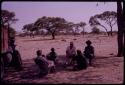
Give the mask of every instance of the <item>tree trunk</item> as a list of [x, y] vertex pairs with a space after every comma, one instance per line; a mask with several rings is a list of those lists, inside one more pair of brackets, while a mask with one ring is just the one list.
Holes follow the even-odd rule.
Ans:
[[123, 55], [125, 58], [125, 27], [124, 30], [124, 44]]
[[84, 27], [83, 29], [83, 38], [85, 34], [85, 32]]
[[122, 15], [123, 11], [122, 13], [122, 7], [121, 2], [117, 2], [117, 18], [118, 30], [118, 34], [117, 38], [118, 42], [118, 52], [117, 56], [120, 57], [123, 55], [123, 13]]
[[99, 26], [102, 26], [104, 28], [108, 36], [109, 36], [109, 32], [107, 30], [105, 26], [101, 25]]
[[112, 37], [112, 26], [110, 26], [111, 28], [111, 30], [110, 33]]
[[[123, 46], [124, 44], [123, 49], [123, 56], [125, 57], [125, 19], [124, 21], [123, 25], [123, 29], [124, 41], [123, 39], [124, 43]], [[123, 15], [125, 15], [125, 11], [124, 10]], [[125, 18], [125, 16], [123, 16], [124, 20]], [[123, 11], [124, 9], [125, 7], [123, 7]]]
[[55, 39], [55, 33], [52, 33], [52, 39]]

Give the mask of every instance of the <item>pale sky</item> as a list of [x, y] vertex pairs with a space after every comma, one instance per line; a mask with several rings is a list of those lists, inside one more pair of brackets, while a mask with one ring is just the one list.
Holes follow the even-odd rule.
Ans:
[[[11, 12], [15, 12], [16, 16], [19, 20], [14, 24], [12, 24], [12, 27], [14, 27], [16, 31], [21, 31], [21, 30], [25, 24], [33, 23], [39, 18], [43, 16], [44, 16], [61, 17], [67, 19], [65, 20], [70, 21], [76, 23], [80, 23], [78, 22], [82, 21], [87, 23], [87, 26], [85, 28], [86, 31], [90, 31], [91, 29], [88, 22], [91, 16], [102, 13], [105, 11], [117, 11], [117, 6], [116, 2], [106, 2], [104, 5], [104, 2], [100, 2], [99, 1], [98, 6], [96, 6], [97, 2], [33, 2], [31, 1], [27, 2], [22, 1], [18, 2], [14, 1], [9, 1], [7, 2], [3, 2], [2, 5], [2, 10], [7, 10]], [[117, 30], [117, 26], [118, 25], [114, 26], [114, 30]], [[102, 28], [101, 28], [102, 30], [104, 29]]]

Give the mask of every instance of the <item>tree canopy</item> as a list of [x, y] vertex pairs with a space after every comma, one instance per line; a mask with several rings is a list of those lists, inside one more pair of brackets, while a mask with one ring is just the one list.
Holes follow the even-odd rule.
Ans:
[[2, 10], [1, 16], [2, 18], [1, 23], [2, 25], [9, 24], [9, 25], [17, 21], [18, 19], [15, 18], [15, 13], [14, 12], [10, 12], [7, 10]]
[[[117, 20], [117, 13], [113, 11], [106, 11], [100, 14], [97, 14], [91, 17], [89, 21], [90, 25], [93, 26], [98, 26], [96, 25], [103, 27], [106, 31], [108, 35], [109, 35], [106, 27], [103, 25], [102, 26], [101, 21], [103, 21], [111, 28], [110, 30], [111, 36], [112, 34], [112, 29], [115, 24], [116, 24]], [[102, 20], [100, 21], [98, 20]]]
[[15, 23], [15, 22], [19, 20], [16, 18], [15, 17], [15, 13], [13, 12], [11, 12], [7, 10], [2, 10], [1, 13], [2, 11], [1, 16], [1, 25], [4, 26], [8, 26], [9, 30], [9, 37], [14, 37], [16, 33], [15, 29], [11, 27], [11, 24]]
[[68, 26], [67, 22], [64, 18], [56, 17], [48, 17], [44, 16], [40, 18], [34, 23], [34, 26], [38, 29], [45, 29], [52, 34], [52, 39], [55, 39], [55, 35], [57, 32], [66, 28], [68, 28]]

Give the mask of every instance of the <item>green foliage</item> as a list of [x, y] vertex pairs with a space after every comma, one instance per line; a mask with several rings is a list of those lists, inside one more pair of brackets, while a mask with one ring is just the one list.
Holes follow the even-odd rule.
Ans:
[[90, 26], [99, 26], [103, 27], [106, 31], [108, 35], [109, 35], [106, 27], [99, 22], [99, 20], [103, 21], [111, 28], [111, 32], [110, 32], [112, 36], [112, 29], [115, 24], [116, 24], [117, 20], [117, 13], [113, 11], [106, 11], [101, 14], [96, 14], [96, 15], [91, 17], [89, 21]]
[[15, 18], [15, 13], [14, 12], [10, 12], [7, 10], [2, 10], [1, 13], [2, 11], [1, 16], [2, 17], [1, 24], [3, 25], [7, 24], [11, 24], [17, 21], [18, 19]]
[[84, 28], [86, 25], [86, 23], [85, 22], [81, 22], [80, 21], [79, 26], [82, 27], [82, 33], [84, 36], [85, 32]]
[[65, 28], [67, 24], [66, 25], [66, 20], [64, 18], [56, 17], [49, 17], [43, 16], [45, 17], [40, 18], [36, 21], [34, 25], [38, 28], [41, 29], [45, 29], [52, 33], [57, 31], [60, 30], [64, 29]]
[[55, 38], [55, 34], [60, 31], [69, 27], [66, 20], [64, 18], [56, 17], [49, 17], [43, 16], [43, 17], [38, 19], [34, 24], [34, 26], [38, 29], [45, 29], [52, 34], [53, 40]]
[[33, 23], [28, 24], [24, 25], [22, 29], [24, 32], [31, 33], [34, 31], [37, 33], [42, 33], [45, 31], [41, 32], [42, 29], [43, 31], [43, 29], [47, 31], [46, 33], [49, 34], [51, 34], [53, 39], [54, 39], [56, 34], [59, 33], [63, 32], [66, 33], [64, 32], [69, 33], [74, 32], [73, 27], [77, 27], [78, 30], [78, 27], [82, 27], [84, 31], [84, 25], [85, 27], [86, 23], [82, 22], [75, 24], [73, 22], [69, 22], [64, 19], [65, 18], [57, 17], [50, 17], [44, 16], [40, 18], [39, 18]]
[[97, 34], [101, 33], [100, 32], [100, 31], [97, 27], [93, 27], [92, 29], [92, 33]]
[[3, 27], [3, 29], [5, 25], [6, 26], [10, 29], [8, 29], [9, 33], [8, 31], [9, 35], [9, 37], [15, 37], [16, 32], [14, 28], [10, 27], [12, 26], [10, 25], [14, 23], [19, 20], [15, 18], [15, 13], [13, 12], [11, 12], [7, 10], [2, 10], [1, 13], [1, 24]]
[[34, 24], [32, 23], [28, 24], [27, 24], [23, 26], [22, 30], [26, 32], [32, 32], [34, 29]]
[[15, 32], [14, 28], [10, 27], [9, 30], [9, 37], [15, 37], [16, 31]]

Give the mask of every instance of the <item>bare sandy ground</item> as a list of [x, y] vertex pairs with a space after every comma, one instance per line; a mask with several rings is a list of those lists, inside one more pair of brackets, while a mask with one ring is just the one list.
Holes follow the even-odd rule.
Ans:
[[[59, 83], [63, 84], [67, 83], [78, 84], [119, 84], [123, 83], [123, 71], [124, 73], [123, 66], [123, 57], [115, 57], [117, 53], [117, 36], [109, 37], [108, 37], [104, 35], [85, 35], [83, 38], [83, 35], [78, 35], [74, 37], [75, 36], [70, 35], [66, 35], [64, 36], [56, 36], [56, 38], [55, 40], [51, 40], [51, 36], [43, 37], [37, 37], [33, 38], [27, 37], [16, 37], [16, 41], [17, 47], [16, 47], [20, 52], [22, 57], [24, 70], [19, 72], [17, 72], [14, 70], [7, 70], [7, 74], [5, 76], [5, 80], [6, 80], [10, 83], [44, 83], [55, 84]], [[69, 44], [70, 41], [73, 41], [76, 48], [81, 50], [83, 53], [84, 47], [85, 49], [86, 43], [85, 45], [86, 40], [91, 40], [93, 45], [95, 49], [95, 56], [96, 56], [93, 62], [93, 66], [89, 66], [86, 70], [76, 71], [75, 72], [60, 68], [61, 66], [56, 67], [58, 68], [58, 69], [56, 73], [50, 74], [43, 78], [39, 78], [36, 76], [38, 73], [38, 68], [35, 64], [33, 60], [36, 56], [36, 50], [41, 49], [44, 55], [45, 53], [45, 55], [49, 52], [50, 52], [51, 47], [54, 47], [58, 55], [59, 55], [58, 60], [61, 61], [65, 61], [65, 54], [66, 48]]]
[[56, 39], [55, 40], [51, 40], [51, 36], [45, 37], [39, 37], [31, 38], [27, 37], [21, 38], [16, 38], [17, 49], [19, 50], [22, 56], [22, 58], [23, 60], [28, 59], [34, 58], [36, 54], [35, 55], [36, 50], [41, 49], [44, 55], [45, 53], [45, 55], [49, 52], [50, 52], [51, 47], [54, 47], [56, 51], [58, 54], [59, 55], [65, 55], [66, 48], [69, 44], [70, 41], [73, 41], [75, 46], [76, 46], [76, 49], [81, 49], [79, 50], [83, 51], [86, 45], [85, 43], [88, 39], [92, 41], [93, 44], [92, 44], [95, 48], [95, 55], [100, 56], [109, 56], [111, 54], [116, 55], [117, 53], [117, 36], [109, 37], [107, 37], [103, 35], [98, 36], [90, 35], [86, 35], [85, 37], [78, 35], [75, 37], [71, 35], [66, 35], [68, 36], [56, 36]]

